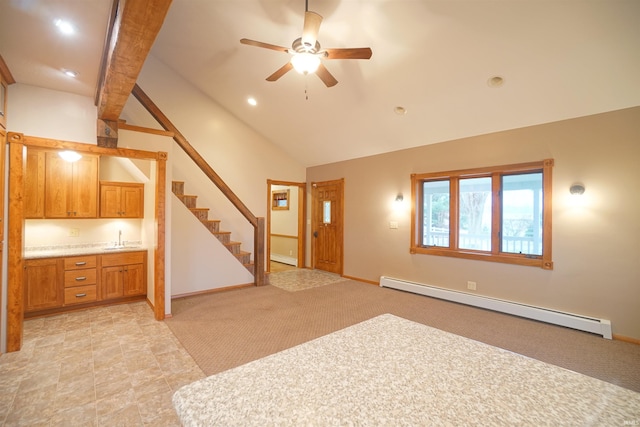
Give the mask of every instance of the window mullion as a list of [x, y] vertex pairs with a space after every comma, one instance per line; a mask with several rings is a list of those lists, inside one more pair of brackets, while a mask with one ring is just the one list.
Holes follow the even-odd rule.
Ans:
[[543, 164], [543, 240], [543, 261], [542, 268], [551, 270], [553, 269], [552, 252], [552, 214], [552, 169], [554, 165], [554, 159], [546, 159]]
[[452, 249], [459, 250], [459, 223], [460, 219], [459, 217], [460, 213], [459, 208], [459, 177], [450, 177], [450, 218], [449, 239], [450, 243], [449, 247]]
[[492, 209], [491, 207], [492, 217], [491, 250], [492, 254], [497, 254], [500, 252], [501, 242], [501, 236], [502, 232], [501, 227], [502, 199], [502, 191], [501, 174], [496, 172], [492, 174]]

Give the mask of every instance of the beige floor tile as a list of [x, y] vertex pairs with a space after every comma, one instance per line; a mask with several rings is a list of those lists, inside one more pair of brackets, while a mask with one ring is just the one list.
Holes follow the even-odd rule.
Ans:
[[117, 426], [130, 427], [145, 426], [142, 420], [136, 403], [132, 403], [125, 406], [114, 412], [98, 416], [98, 426], [112, 427]]
[[12, 405], [6, 418], [6, 425], [37, 425], [48, 422], [54, 411], [54, 405], [56, 388], [56, 384], [53, 384], [26, 391], [20, 391], [16, 394]]
[[51, 427], [67, 427], [71, 426], [78, 427], [93, 427], [98, 425], [96, 410], [96, 404], [94, 400], [92, 402], [81, 405], [68, 408], [59, 408], [54, 414], [51, 419]]
[[172, 395], [179, 387], [204, 377], [203, 373], [165, 324], [154, 319], [153, 312], [145, 301], [109, 307], [102, 307], [25, 321], [23, 347], [21, 351], [0, 356], [0, 425], [15, 426], [180, 426], [171, 401]]

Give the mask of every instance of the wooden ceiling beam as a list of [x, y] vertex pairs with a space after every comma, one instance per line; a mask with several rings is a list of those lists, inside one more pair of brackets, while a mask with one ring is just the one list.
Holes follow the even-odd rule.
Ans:
[[96, 103], [98, 110], [98, 145], [112, 146], [117, 144], [117, 130], [118, 120], [126, 102], [136, 82], [143, 65], [161, 28], [172, 1], [173, 0], [114, 0], [112, 16], [105, 44], [98, 87], [96, 93]]

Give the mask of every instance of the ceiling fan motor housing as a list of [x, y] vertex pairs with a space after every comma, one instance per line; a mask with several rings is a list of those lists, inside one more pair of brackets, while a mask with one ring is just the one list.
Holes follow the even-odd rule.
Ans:
[[321, 48], [319, 43], [316, 39], [315, 45], [311, 46], [302, 42], [302, 38], [298, 38], [293, 42], [292, 47], [293, 52], [298, 53], [310, 53], [314, 54], [319, 52]]

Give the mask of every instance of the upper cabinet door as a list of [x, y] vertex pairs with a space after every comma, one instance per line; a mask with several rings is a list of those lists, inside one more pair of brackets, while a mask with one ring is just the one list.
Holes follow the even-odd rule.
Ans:
[[84, 155], [81, 159], [73, 163], [72, 186], [72, 199], [71, 197], [73, 216], [79, 218], [97, 218], [98, 194], [98, 157], [94, 156]]
[[71, 180], [72, 174], [71, 170], [72, 164], [64, 160], [58, 156], [57, 152], [46, 152], [45, 157], [45, 217], [50, 218], [67, 218], [72, 216], [70, 199], [71, 195]]
[[100, 187], [100, 218], [143, 218], [143, 208], [144, 188], [143, 184], [131, 183], [105, 182], [101, 182]]
[[68, 162], [59, 157], [57, 152], [47, 152], [45, 160], [45, 217], [50, 218], [97, 218], [98, 164], [98, 156], [85, 155], [79, 160], [75, 162]]

